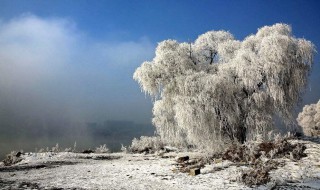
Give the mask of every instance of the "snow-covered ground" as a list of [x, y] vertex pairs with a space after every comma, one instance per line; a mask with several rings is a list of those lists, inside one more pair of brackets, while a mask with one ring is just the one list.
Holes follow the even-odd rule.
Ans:
[[218, 161], [206, 166], [201, 170], [201, 174], [194, 176], [184, 173], [175, 172], [175, 157], [187, 155], [191, 158], [202, 157], [201, 153], [190, 152], [170, 153], [165, 153], [164, 155], [150, 154], [151, 155], [118, 153], [106, 154], [88, 154], [63, 152], [59, 153], [29, 153], [22, 155], [23, 160], [12, 166], [0, 166], [0, 189], [153, 189], [261, 189], [304, 189], [320, 189], [320, 142], [300, 141], [306, 144], [307, 148], [305, 152], [309, 155], [298, 161], [294, 161], [287, 159], [281, 159], [285, 165], [271, 172], [271, 182], [263, 186], [255, 187], [248, 187], [237, 182], [241, 170], [245, 170], [246, 166], [238, 166], [228, 161]]

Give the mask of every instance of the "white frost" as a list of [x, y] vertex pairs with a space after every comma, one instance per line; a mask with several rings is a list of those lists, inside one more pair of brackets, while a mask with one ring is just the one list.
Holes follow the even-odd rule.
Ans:
[[298, 116], [297, 120], [299, 124], [302, 128], [304, 133], [309, 136], [320, 136], [320, 101], [319, 99], [318, 103], [304, 106], [303, 110]]
[[180, 43], [174, 40], [166, 40], [160, 43], [156, 50], [156, 55], [152, 61], [144, 62], [135, 72], [133, 77], [140, 85], [142, 90], [155, 98], [153, 110], [153, 121], [159, 135], [166, 141], [173, 144], [189, 144], [196, 145], [200, 148], [219, 149], [220, 146], [232, 141], [242, 141], [254, 138], [259, 134], [265, 134], [274, 127], [273, 116], [277, 115], [288, 124], [292, 124], [293, 120], [291, 111], [301, 97], [303, 90], [307, 83], [307, 77], [313, 62], [313, 56], [315, 52], [314, 46], [310, 41], [294, 37], [290, 26], [285, 24], [277, 24], [260, 28], [256, 34], [249, 36], [242, 41], [235, 40], [230, 32], [222, 31], [211, 31], [201, 35], [192, 43]]

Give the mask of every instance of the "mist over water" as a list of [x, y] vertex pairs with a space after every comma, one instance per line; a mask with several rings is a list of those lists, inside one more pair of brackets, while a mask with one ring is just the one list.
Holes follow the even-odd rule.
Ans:
[[[154, 129], [151, 124], [151, 101], [146, 98], [132, 78], [132, 74], [137, 66], [145, 60], [152, 59], [154, 52], [154, 45], [147, 38], [142, 37], [136, 41], [110, 41], [96, 40], [77, 28], [75, 23], [67, 19], [46, 19], [27, 14], [14, 19], [0, 22], [0, 157], [12, 150], [34, 151], [41, 148], [52, 147], [57, 143], [63, 148], [72, 147], [76, 141], [78, 149], [93, 148], [101, 144], [107, 144], [110, 149], [117, 150], [123, 144], [128, 144], [136, 135], [153, 134]], [[96, 128], [90, 128], [90, 123], [96, 123]]]
[[[45, 128], [43, 124], [33, 126], [22, 129], [15, 128], [10, 131], [1, 132], [0, 159], [4, 159], [6, 154], [13, 150], [18, 151], [31, 152], [48, 149], [51, 150], [57, 143], [62, 151], [67, 148], [73, 148], [76, 143], [76, 151], [82, 152], [81, 151], [89, 149], [93, 150], [97, 147], [104, 144], [113, 152], [120, 151], [121, 145], [129, 146], [133, 138], [137, 138], [143, 135], [150, 136], [154, 134], [154, 128], [149, 124], [138, 124], [126, 121], [113, 121], [109, 120], [102, 123], [70, 123], [64, 123], [62, 127], [57, 127], [56, 123], [47, 124]], [[36, 124], [36, 122], [32, 123]]]

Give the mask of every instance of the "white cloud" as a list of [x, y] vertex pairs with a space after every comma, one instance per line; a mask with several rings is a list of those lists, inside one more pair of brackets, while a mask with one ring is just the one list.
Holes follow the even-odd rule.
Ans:
[[[85, 117], [88, 115], [92, 115], [96, 112], [111, 112], [113, 108], [108, 108], [109, 102], [115, 103], [110, 99], [117, 95], [117, 91], [130, 94], [133, 94], [129, 85], [132, 85], [132, 75], [133, 69], [140, 65], [142, 61], [152, 58], [155, 46], [146, 38], [142, 38], [136, 41], [126, 41], [118, 42], [98, 41], [86, 33], [78, 29], [75, 23], [70, 20], [61, 18], [42, 18], [29, 14], [7, 21], [0, 22], [0, 100], [1, 106], [15, 110], [21, 110], [28, 109], [30, 113], [41, 114], [51, 113], [58, 110], [62, 111], [66, 115], [72, 117]], [[125, 89], [116, 89], [115, 86], [118, 86]]]

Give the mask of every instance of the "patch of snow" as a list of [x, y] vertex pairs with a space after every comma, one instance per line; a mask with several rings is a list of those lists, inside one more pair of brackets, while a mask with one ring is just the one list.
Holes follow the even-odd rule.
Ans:
[[[53, 167], [43, 167], [36, 169], [20, 170], [10, 171], [0, 170], [0, 180], [14, 181], [15, 183], [24, 182], [36, 183], [41, 188], [57, 188], [96, 189], [174, 189], [172, 190], [186, 189], [270, 189], [276, 185], [284, 188], [291, 189], [296, 187], [310, 189], [319, 189], [320, 185], [320, 147], [319, 143], [303, 141], [307, 147], [306, 152], [309, 156], [298, 161], [294, 161], [287, 159], [282, 159], [283, 166], [270, 172], [272, 180], [270, 183], [256, 187], [248, 187], [237, 182], [237, 179], [240, 175], [241, 170], [247, 169], [247, 166], [238, 166], [229, 161], [218, 160], [201, 168], [201, 175], [191, 176], [186, 173], [176, 173], [174, 169], [175, 167], [175, 157], [188, 155], [192, 159], [202, 157], [203, 153], [192, 152], [166, 153], [166, 158], [154, 154], [150, 155], [138, 154], [112, 153], [108, 154], [87, 154], [67, 152], [54, 153], [50, 152], [44, 153], [27, 153], [22, 156], [24, 160], [14, 166], [14, 167], [53, 163]], [[6, 167], [0, 165], [0, 169]], [[94, 158], [105, 158], [100, 160]]]

